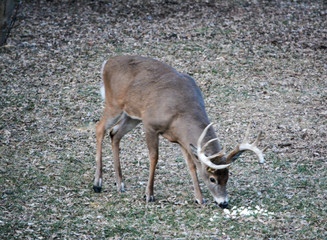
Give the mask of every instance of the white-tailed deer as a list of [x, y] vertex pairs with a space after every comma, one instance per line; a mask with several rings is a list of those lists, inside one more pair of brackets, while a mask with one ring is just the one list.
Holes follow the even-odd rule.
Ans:
[[142, 121], [144, 126], [146, 142], [149, 151], [150, 161], [150, 170], [146, 194], [146, 202], [154, 201], [154, 182], [155, 170], [158, 159], [158, 148], [159, 134], [170, 141], [179, 144], [187, 163], [194, 186], [195, 198], [198, 203], [204, 203], [196, 171], [198, 169], [201, 177], [208, 187], [216, 202], [223, 208], [227, 207], [228, 201], [226, 186], [228, 178], [228, 166], [239, 157], [242, 152], [249, 150], [258, 155], [260, 162], [264, 162], [263, 153], [257, 146], [261, 133], [253, 144], [248, 144], [249, 127], [246, 133], [244, 141], [235, 148], [231, 153], [227, 154], [221, 148], [216, 135], [207, 115], [202, 95], [199, 88], [191, 77], [178, 72], [171, 67], [159, 61], [148, 58], [133, 56], [122, 56], [113, 58], [105, 62], [102, 67], [103, 86], [101, 91], [105, 98], [105, 108], [103, 117], [96, 126], [97, 147], [96, 156], [96, 171], [94, 183], [94, 192], [100, 192], [102, 187], [102, 143], [106, 130], [110, 129], [115, 172], [118, 191], [124, 191], [124, 186], [119, 157], [119, 144], [122, 137]]

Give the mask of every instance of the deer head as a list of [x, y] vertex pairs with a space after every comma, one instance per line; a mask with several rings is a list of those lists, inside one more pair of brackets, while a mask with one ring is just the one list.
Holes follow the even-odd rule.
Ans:
[[204, 129], [197, 142], [197, 146], [196, 148], [191, 144], [191, 148], [193, 152], [196, 157], [201, 163], [201, 174], [204, 181], [213, 196], [215, 200], [221, 208], [226, 208], [228, 204], [228, 199], [226, 187], [228, 179], [229, 173], [228, 168], [243, 152], [248, 151], [252, 151], [259, 157], [260, 163], [264, 163], [263, 153], [265, 149], [263, 151], [258, 148], [257, 145], [260, 139], [262, 133], [260, 132], [258, 136], [254, 142], [250, 144], [248, 140], [249, 133], [250, 129], [250, 124], [249, 124], [244, 138], [241, 144], [237, 145], [230, 153], [226, 155], [224, 148], [217, 153], [210, 156], [207, 156], [205, 152], [206, 148], [213, 142], [219, 140], [216, 138], [212, 139], [207, 142], [202, 146], [203, 140], [208, 130], [212, 126], [212, 122]]

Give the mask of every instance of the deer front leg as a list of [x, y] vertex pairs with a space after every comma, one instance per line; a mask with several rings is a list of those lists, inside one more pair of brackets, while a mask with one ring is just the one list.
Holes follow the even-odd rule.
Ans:
[[147, 202], [151, 202], [155, 201], [154, 194], [154, 181], [155, 171], [158, 160], [158, 144], [159, 140], [158, 135], [157, 133], [152, 133], [146, 132], [146, 142], [148, 147], [150, 159], [150, 169], [148, 183], [146, 191], [146, 200]]
[[196, 166], [193, 161], [191, 155], [182, 147], [181, 147], [183, 154], [189, 169], [190, 174], [192, 179], [194, 190], [195, 199], [198, 204], [203, 204], [205, 203], [205, 199], [203, 199], [201, 188], [200, 188], [196, 170]]

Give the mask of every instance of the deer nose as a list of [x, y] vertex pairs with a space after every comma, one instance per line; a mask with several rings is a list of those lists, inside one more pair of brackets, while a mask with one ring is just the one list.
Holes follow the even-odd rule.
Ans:
[[220, 203], [219, 202], [219, 207], [223, 208], [227, 208], [228, 204], [228, 202], [224, 201], [226, 202]]

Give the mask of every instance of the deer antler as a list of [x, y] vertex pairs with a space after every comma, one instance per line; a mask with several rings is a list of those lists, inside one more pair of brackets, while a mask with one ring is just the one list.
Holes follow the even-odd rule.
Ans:
[[[208, 130], [212, 126], [213, 122], [204, 129], [197, 142], [197, 154], [200, 161], [209, 167], [216, 170], [226, 168], [241, 155], [244, 151], [251, 151], [255, 153], [258, 157], [260, 163], [264, 163], [264, 158], [263, 153], [267, 148], [260, 150], [257, 145], [261, 138], [262, 132], [260, 132], [256, 139], [253, 143], [249, 143], [248, 138], [250, 130], [250, 124], [248, 125], [246, 133], [242, 143], [238, 145], [235, 149], [226, 156], [225, 147], [218, 153], [211, 156], [206, 156], [204, 152], [208, 145], [213, 142], [218, 140], [217, 138], [211, 139], [201, 147], [201, 144]], [[210, 160], [216, 158], [220, 158], [225, 159], [224, 164], [218, 165], [210, 161]]]
[[201, 147], [201, 144], [208, 130], [212, 125], [214, 123], [211, 123], [204, 129], [197, 142], [197, 153], [198, 157], [202, 163], [211, 168], [216, 170], [220, 169], [224, 169], [228, 167], [231, 163], [219, 165], [217, 165], [210, 161], [211, 159], [218, 158], [223, 158], [225, 155], [225, 149], [224, 147], [221, 151], [214, 155], [207, 157], [204, 152], [207, 147], [211, 142], [219, 140], [217, 138], [213, 139], [210, 140]]
[[263, 153], [267, 148], [260, 150], [257, 146], [258, 143], [262, 134], [262, 132], [260, 132], [256, 139], [253, 143], [250, 144], [248, 140], [249, 133], [250, 129], [250, 124], [248, 124], [247, 130], [245, 134], [245, 136], [241, 144], [240, 144], [231, 152], [227, 155], [226, 159], [226, 163], [230, 164], [234, 161], [245, 151], [251, 151], [255, 153], [258, 156], [259, 160], [260, 163], [264, 163], [264, 158]]

